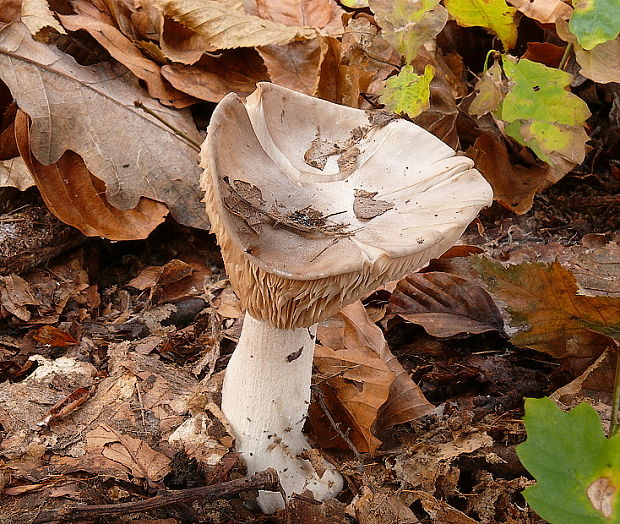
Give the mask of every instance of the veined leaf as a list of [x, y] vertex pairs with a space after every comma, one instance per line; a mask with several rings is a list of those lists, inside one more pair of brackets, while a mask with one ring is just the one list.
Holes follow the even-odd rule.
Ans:
[[588, 404], [581, 403], [569, 412], [563, 412], [549, 398], [525, 400], [526, 414], [524, 418], [528, 439], [516, 449], [522, 463], [538, 482], [524, 491], [524, 497], [536, 513], [551, 524], [620, 524], [620, 434], [610, 438], [605, 438], [597, 412]]
[[466, 27], [479, 26], [490, 30], [498, 35], [506, 50], [510, 49], [515, 45], [517, 38], [517, 29], [515, 21], [515, 15], [518, 10], [506, 4], [505, 0], [445, 0], [444, 4], [448, 11], [451, 17], [455, 19], [458, 25]]
[[399, 74], [388, 79], [379, 99], [380, 103], [384, 104], [389, 111], [406, 114], [412, 119], [429, 107], [430, 91], [430, 84], [435, 72], [434, 68], [430, 65], [426, 65], [423, 75], [418, 75], [414, 73], [411, 65], [404, 66]]

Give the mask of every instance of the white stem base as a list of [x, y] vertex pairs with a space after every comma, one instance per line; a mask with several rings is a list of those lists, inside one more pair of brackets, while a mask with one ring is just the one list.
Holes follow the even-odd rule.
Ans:
[[[309, 461], [298, 456], [310, 447], [302, 431], [310, 401], [310, 390], [316, 326], [288, 330], [276, 328], [262, 321], [256, 320], [246, 312], [240, 339], [227, 367], [222, 392], [222, 410], [234, 430], [237, 451], [241, 452], [245, 460], [250, 474], [272, 467], [278, 471], [282, 487], [288, 496], [310, 490], [318, 501], [338, 495], [343, 486], [342, 478], [332, 465], [323, 460], [318, 469], [323, 470], [321, 476]], [[279, 493], [260, 491], [258, 499], [259, 504], [265, 513], [271, 513], [284, 507], [284, 500]]]

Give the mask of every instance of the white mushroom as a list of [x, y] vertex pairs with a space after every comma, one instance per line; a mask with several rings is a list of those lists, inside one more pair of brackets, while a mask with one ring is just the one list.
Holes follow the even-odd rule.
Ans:
[[[420, 268], [452, 246], [481, 208], [492, 203], [491, 188], [472, 163], [426, 131], [409, 121], [384, 119], [379, 114], [337, 105], [264, 82], [244, 101], [233, 93], [225, 97], [214, 111], [203, 148], [203, 187], [208, 215], [220, 245], [228, 276], [246, 312], [241, 337], [228, 365], [222, 393], [222, 409], [234, 430], [237, 450], [241, 452], [251, 473], [270, 467], [276, 468], [287, 496], [310, 489], [319, 501], [336, 495], [342, 488], [342, 478], [332, 465], [326, 463], [315, 469], [301, 454], [310, 447], [302, 432], [310, 399], [311, 373], [316, 324], [385, 282]], [[266, 513], [284, 506], [281, 494], [262, 492], [258, 502]]]

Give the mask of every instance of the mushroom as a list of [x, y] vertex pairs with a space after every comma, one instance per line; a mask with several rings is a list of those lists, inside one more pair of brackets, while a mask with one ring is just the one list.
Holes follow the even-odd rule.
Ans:
[[[491, 204], [492, 189], [467, 157], [457, 155], [451, 148], [415, 124], [378, 113], [341, 106], [268, 83], [258, 83], [256, 91], [244, 100], [232, 93], [226, 96], [214, 111], [202, 149], [203, 183], [207, 213], [219, 243], [229, 279], [246, 312], [239, 342], [227, 366], [222, 393], [222, 409], [234, 431], [237, 449], [244, 457], [250, 474], [271, 466], [277, 470], [286, 496], [310, 490], [318, 501], [334, 496], [342, 489], [342, 477], [330, 463], [308, 459], [309, 444], [302, 431], [310, 399], [312, 363], [317, 323], [383, 284], [422, 267], [453, 245], [481, 208]], [[260, 492], [258, 503], [267, 514], [285, 505], [279, 493]]]

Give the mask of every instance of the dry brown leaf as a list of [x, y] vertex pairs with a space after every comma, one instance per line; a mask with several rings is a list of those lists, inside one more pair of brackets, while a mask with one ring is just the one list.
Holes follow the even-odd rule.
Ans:
[[21, 20], [28, 28], [33, 36], [38, 39], [41, 37], [45, 38], [43, 29], [52, 29], [61, 34], [66, 34], [65, 30], [54, 17], [50, 8], [47, 0], [23, 0], [21, 7]]
[[485, 131], [476, 140], [473, 146], [466, 151], [467, 155], [474, 160], [477, 168], [482, 173], [493, 188], [494, 199], [508, 209], [518, 214], [526, 213], [532, 206], [535, 194], [544, 187], [549, 171], [549, 166], [540, 162], [534, 163], [518, 162], [511, 158], [505, 144], [501, 138]]
[[21, 10], [22, 0], [2, 0], [0, 12], [0, 23], [9, 23], [20, 20], [21, 15]]
[[384, 489], [374, 493], [369, 487], [364, 485], [359, 498], [352, 503], [354, 513], [356, 517], [361, 524], [418, 524], [419, 522], [412, 510], [405, 504], [399, 500], [399, 496], [392, 490], [388, 490]]
[[332, 7], [334, 4], [333, 0], [244, 0], [244, 7], [249, 14], [255, 15], [267, 20], [291, 26], [299, 26], [321, 28], [327, 25], [330, 21], [332, 17]]
[[177, 89], [197, 98], [212, 102], [218, 102], [230, 92], [234, 92], [241, 96], [246, 96], [255, 90], [257, 82], [269, 80], [269, 75], [262, 59], [254, 49], [244, 49], [224, 51], [217, 57], [204, 56], [196, 63], [191, 66], [176, 63], [165, 65], [161, 69], [161, 75]]
[[[79, 66], [70, 56], [52, 47], [33, 41], [24, 24], [14, 23], [0, 30], [0, 76], [10, 88], [18, 104], [32, 119], [30, 147], [36, 160], [45, 166], [57, 162], [68, 149], [79, 154], [92, 174], [105, 183], [107, 202], [120, 210], [135, 208], [141, 197], [166, 203], [172, 215], [182, 224], [207, 229], [208, 224], [198, 185], [200, 171], [197, 150], [155, 118], [134, 106], [134, 101], [139, 100], [162, 118], [197, 141], [201, 141], [190, 114], [168, 108], [150, 100], [129, 76], [106, 64], [88, 67]], [[22, 89], [23, 82], [30, 84], [30, 89]]]
[[[558, 67], [564, 53], [564, 49], [563, 47], [546, 42], [528, 42], [526, 51], [521, 57], [529, 60], [541, 63], [549, 67]], [[480, 80], [483, 81], [485, 77]], [[494, 106], [497, 107], [498, 103]]]
[[436, 523], [465, 524], [479, 524], [479, 521], [469, 518], [466, 514], [455, 508], [446, 502], [439, 500], [429, 493], [424, 491], [417, 490], [412, 492], [413, 496], [421, 503], [423, 508]]
[[528, 17], [543, 23], [553, 23], [560, 19], [569, 19], [573, 10], [570, 5], [561, 0], [508, 0], [508, 3], [515, 7], [521, 12]]
[[35, 181], [45, 203], [52, 213], [62, 221], [77, 228], [86, 236], [100, 236], [114, 240], [133, 240], [145, 238], [164, 220], [169, 211], [165, 205], [146, 198], [140, 198], [137, 206], [133, 209], [122, 211], [110, 205], [105, 198], [105, 185], [89, 172], [80, 156], [70, 151], [65, 152], [58, 161], [48, 166], [39, 163], [30, 153], [28, 126], [28, 116], [20, 110], [16, 119], [16, 135], [19, 149], [23, 159]]
[[259, 47], [258, 51], [263, 59], [272, 81], [280, 85], [310, 95], [315, 93], [319, 83], [319, 76], [320, 68], [328, 48], [327, 44], [322, 36], [311, 40], [290, 43], [282, 46], [274, 45]]
[[374, 429], [378, 433], [397, 424], [406, 423], [428, 414], [433, 410], [434, 406], [427, 401], [420, 389], [412, 380], [407, 372], [392, 353], [380, 328], [371, 320], [361, 302], [357, 301], [343, 308], [340, 314], [344, 318], [343, 343], [345, 347], [369, 346], [383, 359], [389, 370], [394, 373], [394, 380], [391, 384], [388, 399], [380, 409]]
[[67, 332], [53, 326], [47, 325], [35, 330], [32, 335], [36, 341], [42, 344], [48, 344], [53, 347], [65, 347], [77, 344], [78, 342], [74, 337]]
[[150, 95], [164, 104], [181, 108], [193, 104], [193, 99], [185, 94], [178, 91], [166, 83], [160, 76], [160, 66], [154, 62], [146, 58], [142, 54], [123, 33], [116, 28], [103, 0], [76, 0], [71, 3], [76, 15], [60, 15], [61, 22], [68, 30], [76, 31], [81, 29], [85, 30], [107, 50], [113, 58], [124, 65], [146, 84]]
[[105, 424], [102, 424], [86, 434], [86, 454], [96, 456], [101, 455], [138, 479], [143, 479], [151, 481], [160, 481], [170, 470], [170, 459], [152, 448], [144, 441], [122, 433]]
[[245, 12], [242, 0], [153, 0], [154, 5], [158, 7], [164, 15], [183, 25], [190, 30], [195, 32], [201, 40], [203, 52], [209, 52], [225, 49], [230, 49], [242, 47], [255, 47], [273, 44], [285, 44], [292, 41], [313, 38], [317, 35], [316, 30], [307, 27], [291, 26], [269, 21]]
[[514, 327], [521, 330], [510, 339], [515, 345], [531, 347], [559, 358], [570, 356], [591, 356], [591, 341], [593, 333], [620, 340], [620, 299], [606, 296], [585, 296], [577, 294], [578, 289], [574, 276], [557, 261], [549, 265], [541, 263], [527, 263], [506, 267], [487, 258], [476, 258], [473, 265], [487, 284], [491, 292], [505, 302], [512, 317]]
[[0, 317], [3, 309], [23, 321], [30, 321], [32, 313], [27, 306], [36, 306], [41, 304], [40, 300], [34, 296], [35, 294], [27, 281], [16, 275], [0, 276]]
[[35, 184], [35, 182], [26, 165], [21, 157], [18, 157], [7, 160], [0, 160], [0, 187], [14, 187], [21, 191], [24, 191]]
[[476, 334], [492, 331], [503, 333], [503, 321], [499, 310], [488, 293], [481, 287], [458, 276], [440, 272], [421, 273], [410, 274], [399, 282], [390, 299], [386, 318], [400, 317], [410, 322], [421, 325], [429, 335], [439, 337], [450, 337], [461, 333]]

